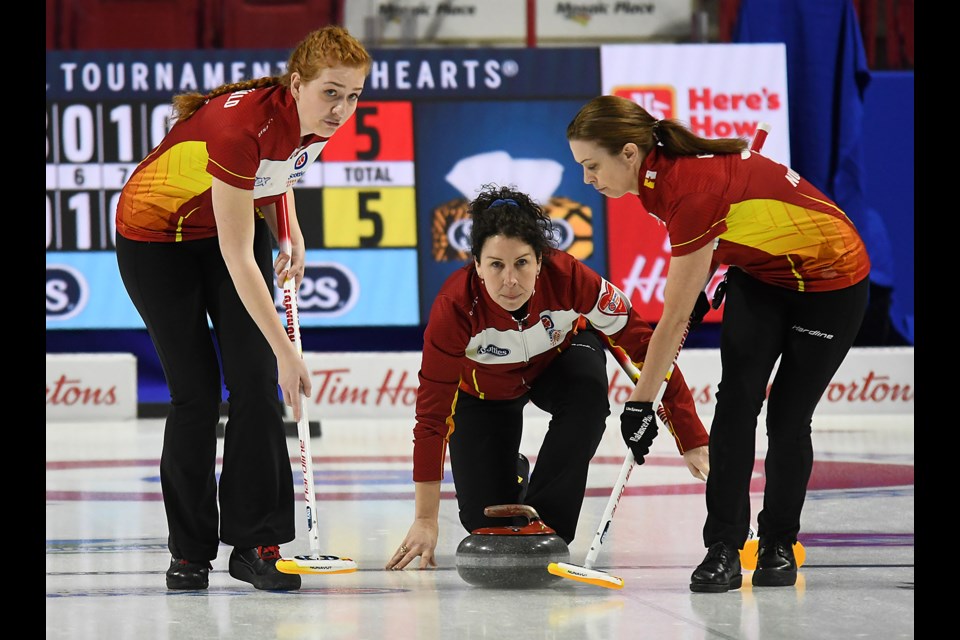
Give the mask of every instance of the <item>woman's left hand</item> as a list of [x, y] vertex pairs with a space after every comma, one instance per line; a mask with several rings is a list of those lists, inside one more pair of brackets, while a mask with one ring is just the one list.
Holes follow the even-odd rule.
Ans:
[[419, 569], [430, 569], [438, 566], [434, 554], [438, 539], [438, 522], [430, 519], [417, 519], [410, 528], [403, 542], [391, 557], [385, 567], [386, 570], [402, 570], [419, 555], [421, 557]]

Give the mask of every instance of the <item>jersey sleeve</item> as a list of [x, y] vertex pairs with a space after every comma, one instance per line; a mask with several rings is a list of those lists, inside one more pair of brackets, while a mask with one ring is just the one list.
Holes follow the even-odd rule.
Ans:
[[259, 145], [255, 133], [249, 129], [249, 125], [239, 125], [224, 117], [216, 120], [221, 126], [214, 127], [207, 140], [208, 160], [206, 170], [214, 177], [234, 187], [245, 190], [253, 190], [259, 163]]
[[687, 451], [708, 444], [709, 436], [697, 413], [694, 399], [679, 367], [675, 366], [668, 382], [662, 401], [662, 411], [658, 413], [673, 437], [676, 447], [681, 455]]
[[672, 255], [677, 256], [687, 255], [707, 245], [726, 230], [726, 212], [727, 206], [719, 195], [701, 192], [687, 194], [679, 198], [671, 207], [667, 215], [667, 228], [671, 246]]
[[452, 300], [441, 294], [434, 302], [425, 331], [416, 405], [416, 420], [414, 428], [413, 481], [417, 482], [442, 480], [447, 444], [454, 428], [453, 417], [457, 395], [461, 366], [468, 340], [469, 329]]

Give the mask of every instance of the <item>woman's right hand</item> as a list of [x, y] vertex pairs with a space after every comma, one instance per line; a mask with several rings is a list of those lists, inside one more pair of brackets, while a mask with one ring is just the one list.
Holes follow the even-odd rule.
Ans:
[[410, 528], [406, 536], [401, 544], [391, 557], [385, 567], [386, 570], [403, 570], [416, 556], [421, 556], [419, 569], [435, 568], [437, 564], [434, 555], [438, 539], [439, 526], [437, 519], [422, 518], [416, 520]]
[[687, 451], [682, 454], [683, 458], [688, 469], [692, 475], [696, 478], [706, 481], [709, 474], [709, 447], [705, 445]]
[[287, 281], [292, 280], [294, 284], [293, 289], [294, 292], [298, 291], [305, 273], [305, 251], [302, 245], [292, 245], [292, 255], [279, 251], [274, 261], [273, 269], [276, 276], [276, 281], [279, 288], [284, 289]]
[[281, 250], [280, 250], [275, 258], [273, 267], [278, 288], [283, 289], [288, 279], [287, 267], [291, 262], [291, 256]]

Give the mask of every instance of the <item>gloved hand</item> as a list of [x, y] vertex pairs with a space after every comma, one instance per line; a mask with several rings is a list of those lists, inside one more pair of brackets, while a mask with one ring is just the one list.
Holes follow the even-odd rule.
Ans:
[[705, 292], [701, 291], [697, 299], [689, 320], [689, 328], [692, 329], [701, 323], [706, 314], [710, 311], [711, 305]]
[[627, 401], [621, 416], [621, 430], [624, 441], [634, 454], [636, 464], [643, 464], [645, 456], [649, 453], [650, 447], [658, 432], [658, 428], [655, 413], [651, 402], [639, 402]]

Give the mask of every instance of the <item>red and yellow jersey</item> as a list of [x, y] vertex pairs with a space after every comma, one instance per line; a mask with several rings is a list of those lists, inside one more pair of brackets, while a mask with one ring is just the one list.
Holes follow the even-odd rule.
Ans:
[[865, 246], [853, 223], [839, 207], [811, 184], [789, 168], [757, 153], [687, 156], [670, 159], [655, 148], [646, 157], [639, 173], [639, 197], [646, 210], [666, 224], [673, 255], [681, 257], [715, 241], [714, 263], [740, 268], [762, 282], [798, 291], [816, 292], [842, 289], [859, 282], [870, 274], [870, 262]]
[[223, 94], [210, 100], [187, 119], [174, 125], [164, 139], [136, 168], [121, 192], [116, 215], [117, 230], [123, 237], [137, 241], [175, 242], [213, 237], [217, 234], [210, 190], [213, 176], [239, 189], [253, 190], [255, 208], [273, 203], [302, 177], [307, 167], [318, 158], [328, 138], [312, 135], [301, 137], [296, 103], [287, 88], [278, 85]]
[[[653, 329], [638, 315], [623, 292], [566, 252], [554, 251], [544, 259], [534, 294], [527, 303], [525, 319], [519, 320], [490, 298], [472, 263], [453, 273], [444, 284], [433, 303], [424, 336], [414, 432], [414, 482], [442, 480], [447, 441], [455, 428], [455, 404], [458, 393], [468, 393], [484, 400], [505, 400], [520, 397], [571, 343], [581, 315], [596, 329], [610, 337], [615, 348], [621, 349], [641, 368]], [[679, 369], [675, 368], [664, 394], [663, 403], [678, 448], [681, 452], [708, 444], [708, 435], [697, 414], [694, 400]]]

